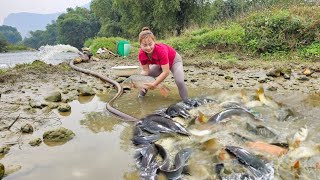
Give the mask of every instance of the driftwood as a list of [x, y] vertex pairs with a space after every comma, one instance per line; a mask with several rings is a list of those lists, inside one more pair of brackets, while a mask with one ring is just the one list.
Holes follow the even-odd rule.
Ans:
[[0, 131], [6, 130], [10, 130], [11, 127], [16, 123], [20, 116], [20, 113], [16, 118], [9, 126], [0, 128]]

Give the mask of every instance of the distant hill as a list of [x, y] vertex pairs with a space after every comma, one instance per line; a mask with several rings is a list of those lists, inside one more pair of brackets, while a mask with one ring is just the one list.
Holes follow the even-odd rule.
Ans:
[[[12, 13], [7, 16], [4, 20], [3, 25], [12, 26], [12, 27], [16, 27], [17, 29], [20, 33], [23, 39], [24, 38], [28, 36], [30, 31], [43, 30], [45, 30], [46, 25], [51, 23], [52, 21], [57, 19], [60, 14], [62, 14], [62, 12], [58, 13], [46, 14], [40, 14], [24, 12], [20, 12], [22, 13]], [[80, 6], [85, 8], [90, 9], [90, 3], [89, 3], [82, 6]]]
[[56, 20], [61, 13], [45, 14], [40, 14], [21, 12], [23, 13], [13, 13], [8, 15], [4, 20], [3, 26], [4, 25], [10, 26], [18, 28], [17, 29], [23, 38], [27, 36], [29, 32], [30, 31], [41, 30], [45, 30], [46, 25], [50, 23], [54, 20]]

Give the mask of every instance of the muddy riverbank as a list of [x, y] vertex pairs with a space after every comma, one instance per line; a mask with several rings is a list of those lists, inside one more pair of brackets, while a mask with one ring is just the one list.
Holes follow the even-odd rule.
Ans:
[[[102, 98], [105, 101], [109, 100], [116, 91], [111, 85], [91, 76], [78, 72], [74, 71], [65, 63], [58, 65], [49, 65], [38, 62], [36, 62], [31, 65], [21, 65], [0, 75], [0, 118], [0, 147], [9, 147], [8, 152], [0, 153], [0, 162], [9, 154], [14, 157], [14, 154], [10, 154], [10, 149], [18, 148], [22, 150], [30, 148], [29, 142], [38, 138], [42, 139], [42, 134], [36, 132], [41, 132], [55, 128], [60, 127], [62, 123], [61, 120], [62, 115], [68, 116], [68, 113], [58, 113], [57, 108], [61, 105], [69, 104], [76, 100], [85, 103], [90, 101], [90, 97], [86, 99], [81, 96], [83, 86], [87, 87], [97, 95], [108, 94]], [[249, 61], [235, 62], [224, 62], [191, 57], [185, 57], [184, 62], [185, 80], [189, 88], [198, 89], [241, 90], [243, 89], [252, 91], [262, 86], [265, 90], [265, 94], [269, 96], [274, 96], [274, 94], [293, 94], [297, 92], [306, 94], [318, 97], [320, 92], [320, 67], [319, 63], [273, 62]], [[139, 65], [137, 61], [121, 58], [115, 59], [111, 59], [78, 64], [78, 66], [91, 70], [121, 82], [126, 78], [115, 76], [110, 67], [121, 65]], [[176, 91], [172, 76], [171, 75], [163, 82], [172, 88], [171, 100], [179, 101]], [[49, 102], [45, 100], [48, 95], [57, 91], [61, 93], [61, 101], [57, 102]], [[5, 167], [11, 171], [10, 173], [17, 172], [21, 167], [15, 164], [3, 163]], [[22, 132], [20, 128], [29, 123], [33, 128], [34, 133], [32, 135]], [[127, 88], [124, 92], [131, 92]], [[192, 94], [193, 98], [197, 95]]]

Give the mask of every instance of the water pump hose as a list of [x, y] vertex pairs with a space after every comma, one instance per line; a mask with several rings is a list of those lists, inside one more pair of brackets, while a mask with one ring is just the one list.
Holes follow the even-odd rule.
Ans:
[[105, 77], [99, 74], [92, 71], [86, 69], [80, 68], [74, 65], [74, 60], [71, 60], [69, 64], [71, 68], [72, 68], [77, 71], [87, 74], [92, 75], [115, 86], [117, 89], [117, 93], [110, 101], [106, 103], [106, 109], [114, 115], [115, 115], [125, 121], [138, 121], [140, 120], [136, 118], [131, 116], [112, 107], [113, 102], [122, 95], [123, 91], [123, 89], [121, 85], [117, 82], [107, 77]]

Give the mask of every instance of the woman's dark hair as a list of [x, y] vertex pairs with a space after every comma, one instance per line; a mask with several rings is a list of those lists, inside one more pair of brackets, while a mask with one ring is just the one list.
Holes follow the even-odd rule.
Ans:
[[141, 32], [139, 34], [139, 42], [141, 43], [143, 39], [151, 37], [150, 38], [155, 41], [155, 37], [153, 33], [152, 33], [148, 27], [143, 27]]

